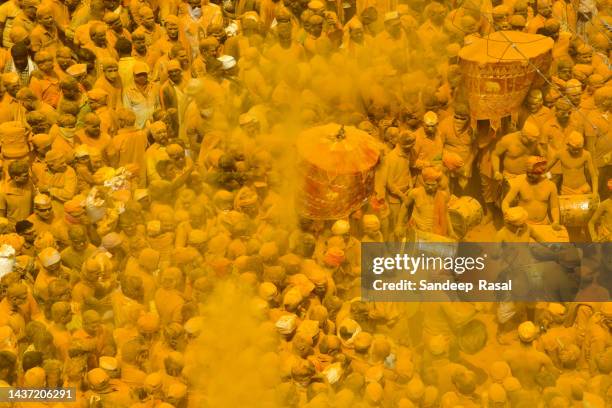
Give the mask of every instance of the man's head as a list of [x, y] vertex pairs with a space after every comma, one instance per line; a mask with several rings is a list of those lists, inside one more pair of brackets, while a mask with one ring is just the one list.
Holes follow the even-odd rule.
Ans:
[[507, 227], [513, 230], [516, 230], [524, 227], [526, 222], [528, 219], [528, 212], [523, 208], [518, 206], [516, 207], [510, 207], [503, 213], [504, 221]]
[[529, 93], [526, 100], [526, 106], [529, 112], [533, 114], [538, 112], [543, 105], [543, 96], [541, 90], [537, 89], [532, 89]]
[[36, 233], [33, 227], [33, 223], [27, 220], [21, 220], [16, 223], [15, 228], [16, 232], [28, 243], [31, 244], [35, 241]]
[[543, 29], [545, 31], [542, 33], [555, 41], [559, 40], [558, 39], [561, 26], [558, 20], [554, 18], [550, 18], [545, 21]]
[[529, 120], [525, 122], [521, 131], [521, 141], [524, 145], [528, 146], [532, 145], [538, 141], [540, 136], [540, 131], [537, 125]]
[[79, 87], [78, 83], [76, 79], [70, 76], [65, 76], [60, 82], [60, 88], [64, 97], [65, 98], [72, 101], [78, 101], [81, 96], [81, 91]]
[[568, 59], [560, 59], [557, 64], [557, 76], [564, 81], [569, 81], [572, 77], [572, 73], [573, 67], [574, 65], [572, 61]]
[[99, 138], [101, 131], [101, 121], [99, 117], [95, 113], [91, 112], [86, 114], [84, 119], [85, 125], [84, 129], [86, 134], [90, 137], [95, 138]]
[[54, 323], [64, 325], [70, 322], [72, 318], [72, 313], [71, 306], [69, 302], [65, 302], [59, 301], [61, 302], [55, 302], [51, 307], [51, 313], [52, 319]]
[[572, 106], [570, 102], [565, 98], [561, 97], [555, 103], [555, 116], [558, 122], [563, 125], [568, 123], [572, 112]]
[[50, 220], [53, 216], [53, 212], [51, 200], [49, 196], [44, 194], [39, 194], [34, 197], [34, 212], [40, 219], [45, 220]]
[[568, 136], [566, 140], [567, 151], [568, 151], [570, 155], [574, 157], [578, 157], [582, 154], [584, 146], [584, 138], [582, 134], [576, 131], [572, 131]]
[[51, 247], [47, 247], [38, 253], [38, 260], [41, 265], [50, 273], [55, 273], [60, 270], [61, 264], [61, 257], [59, 253], [55, 248]]
[[67, 168], [66, 159], [63, 152], [56, 150], [52, 149], [46, 153], [45, 158], [45, 162], [50, 172], [55, 173], [63, 173]]
[[352, 21], [348, 24], [349, 32], [349, 36], [352, 42], [354, 42], [358, 44], [362, 44], [364, 39], [364, 32], [363, 25], [360, 21], [355, 19], [356, 20], [350, 20]]
[[538, 0], [537, 3], [537, 9], [539, 14], [547, 18], [549, 18], [552, 14], [552, 8], [550, 0]]
[[168, 15], [170, 16], [166, 16], [165, 23], [164, 28], [165, 26], [166, 33], [171, 40], [175, 40], [178, 39], [179, 33], [179, 22], [177, 17], [173, 15]]
[[432, 166], [430, 167], [425, 167], [422, 171], [422, 176], [425, 190], [427, 194], [432, 195], [436, 193], [438, 189], [439, 183], [442, 176], [442, 172], [437, 168]]
[[469, 123], [470, 119], [470, 113], [469, 109], [467, 105], [462, 103], [457, 103], [454, 108], [454, 116], [453, 116], [456, 127], [463, 128], [467, 127]]
[[438, 117], [436, 113], [432, 111], [428, 111], [423, 118], [423, 127], [425, 132], [428, 137], [432, 137], [436, 134], [438, 123]]
[[35, 54], [34, 60], [38, 66], [39, 70], [46, 74], [52, 73], [54, 66], [54, 59], [52, 54], [46, 51], [40, 51]]
[[595, 104], [600, 111], [604, 112], [609, 111], [612, 106], [612, 86], [604, 86], [594, 91], [594, 98]]
[[524, 343], [529, 344], [533, 342], [537, 337], [539, 333], [537, 326], [533, 322], [529, 321], [525, 321], [519, 325], [518, 330], [519, 339]]
[[40, 0], [23, 0], [21, 3], [21, 7], [23, 11], [23, 12], [29, 20], [36, 21], [37, 14], [37, 10], [40, 6]]
[[586, 44], [581, 44], [577, 49], [576, 62], [579, 64], [583, 64], [590, 65], [592, 61], [593, 52], [593, 48], [590, 45]]
[[134, 64], [133, 69], [134, 81], [137, 86], [144, 87], [148, 84], [149, 80], [149, 67], [146, 63], [139, 61]]
[[37, 9], [36, 16], [37, 22], [47, 30], [51, 30], [55, 28], [55, 21], [52, 9], [50, 5], [46, 4], [41, 4]]
[[[120, 15], [111, 11], [107, 11], [104, 16], [103, 20], [106, 25], [117, 34], [122, 35], [124, 27], [121, 21]], [[118, 40], [124, 38], [120, 36]]]
[[149, 30], [151, 30], [155, 28], [155, 19], [153, 11], [150, 7], [144, 6], [146, 7], [143, 7], [139, 8], [139, 13], [142, 26]]
[[535, 184], [539, 182], [543, 179], [546, 168], [547, 163], [545, 158], [538, 156], [530, 156], [527, 160], [527, 167], [526, 169], [527, 181], [532, 184]]
[[22, 283], [13, 283], [8, 287], [6, 296], [9, 303], [14, 310], [16, 310], [27, 302], [28, 296], [28, 289], [26, 285]]
[[564, 89], [564, 93], [574, 106], [578, 106], [580, 104], [582, 92], [582, 84], [579, 80], [575, 79], [570, 79], [566, 84]]
[[134, 49], [137, 53], [144, 56], [147, 52], [146, 37], [146, 33], [142, 27], [138, 27], [132, 34], [132, 44]]
[[164, 146], [168, 143], [168, 135], [167, 128], [165, 122], [157, 121], [150, 125], [149, 129], [151, 133], [151, 135], [155, 141], [157, 143]]
[[90, 38], [96, 47], [105, 48], [107, 45], [107, 40], [106, 33], [107, 29], [105, 24], [101, 22], [94, 22], [90, 25], [89, 32]]
[[176, 60], [170, 60], [167, 66], [168, 76], [173, 83], [178, 84], [182, 81], [182, 68], [180, 62]]
[[20, 186], [24, 186], [29, 180], [29, 166], [25, 161], [17, 160], [10, 163], [8, 169], [10, 178], [16, 185]]
[[399, 13], [396, 11], [392, 11], [385, 14], [384, 19], [384, 23], [385, 29], [389, 35], [393, 38], [398, 38], [401, 34], [401, 23]]
[[68, 231], [68, 235], [70, 242], [70, 246], [77, 252], [81, 252], [86, 249], [88, 244], [88, 240], [86, 232], [83, 226], [79, 225], [71, 225]]
[[87, 93], [88, 101], [90, 108], [94, 111], [102, 107], [107, 106], [108, 97], [108, 93], [102, 89], [98, 88], [95, 88], [88, 92]]
[[131, 41], [123, 37], [119, 37], [116, 42], [114, 47], [117, 52], [117, 53], [120, 58], [124, 57], [128, 57], [131, 56], [132, 52], [132, 45]]
[[87, 310], [82, 314], [83, 323], [82, 321], [83, 328], [88, 334], [94, 336], [98, 333], [102, 326], [101, 323], [101, 318], [98, 312], [94, 310]]
[[114, 83], [119, 80], [118, 65], [116, 61], [110, 58], [106, 58], [101, 61], [104, 76], [109, 82]]
[[361, 22], [366, 26], [373, 23], [374, 22], [378, 19], [378, 12], [376, 8], [377, 7], [371, 6], [370, 7], [366, 7], [361, 13], [360, 18]]
[[411, 152], [415, 145], [416, 141], [416, 137], [414, 133], [406, 130], [400, 132], [398, 142], [400, 148], [405, 155], [407, 155]]
[[39, 104], [38, 98], [34, 94], [30, 88], [21, 88], [17, 94], [17, 99], [26, 110], [28, 112], [30, 112], [37, 109]]
[[438, 2], [433, 1], [426, 8], [426, 12], [430, 20], [434, 25], [438, 26], [442, 25], [443, 22], [446, 15], [446, 11], [444, 6]]
[[11, 48], [11, 54], [15, 67], [20, 71], [25, 70], [28, 66], [28, 48], [23, 42], [15, 44]]

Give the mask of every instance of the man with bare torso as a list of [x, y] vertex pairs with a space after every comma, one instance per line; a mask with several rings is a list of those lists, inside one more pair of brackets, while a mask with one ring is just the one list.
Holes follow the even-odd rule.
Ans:
[[[597, 193], [598, 180], [598, 176], [590, 153], [584, 149], [584, 136], [578, 132], [572, 132], [568, 137], [566, 141], [567, 149], [556, 152], [547, 167], [549, 171], [557, 162], [561, 162], [562, 177], [561, 194], [567, 195], [580, 194], [587, 194], [591, 192]], [[591, 183], [589, 184], [586, 177], [587, 171], [590, 177]]]
[[422, 172], [423, 186], [419, 186], [414, 188], [407, 194], [400, 210], [397, 222], [396, 233], [397, 236], [402, 236], [404, 232], [405, 222], [409, 207], [414, 204], [410, 219], [408, 225], [418, 230], [445, 236], [455, 236], [449, 219], [448, 206], [449, 196], [448, 192], [440, 188], [439, 182], [442, 177], [442, 173], [437, 167], [425, 167]]
[[[609, 197], [601, 203], [589, 221], [588, 226], [591, 238], [595, 242], [608, 242], [612, 241], [612, 197]], [[608, 192], [612, 191], [612, 179], [608, 179], [607, 185], [608, 189]]]
[[525, 174], [527, 159], [533, 155], [541, 155], [540, 148], [538, 142], [540, 134], [538, 127], [530, 121], [527, 121], [520, 132], [516, 132], [508, 134], [502, 137], [496, 145], [491, 158], [495, 180], [500, 181], [505, 177], [507, 179], [512, 179], [520, 175]]
[[546, 170], [546, 160], [542, 157], [532, 156], [527, 159], [527, 167], [526, 174], [519, 176], [515, 182], [513, 182], [508, 193], [502, 203], [502, 210], [507, 211], [515, 200], [518, 200], [518, 205], [524, 208], [529, 215], [528, 224], [545, 225], [552, 223], [552, 227], [556, 230], [560, 229], [559, 220], [559, 210], [557, 189], [554, 183], [545, 178], [544, 174]]

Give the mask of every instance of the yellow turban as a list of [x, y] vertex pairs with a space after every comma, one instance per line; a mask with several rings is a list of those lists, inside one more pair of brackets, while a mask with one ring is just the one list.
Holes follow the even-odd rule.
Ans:
[[422, 171], [422, 176], [424, 181], [427, 182], [433, 182], [437, 181], [441, 178], [442, 174], [440, 170], [435, 167], [431, 166], [432, 167], [425, 167]]
[[528, 213], [524, 208], [516, 206], [518, 207], [512, 207], [504, 212], [504, 221], [509, 224], [519, 226], [525, 224], [528, 218]]
[[584, 138], [582, 134], [578, 132], [574, 131], [572, 131], [568, 136], [566, 140], [567, 145], [573, 148], [583, 148], [584, 146]]
[[527, 321], [520, 324], [518, 330], [519, 338], [524, 342], [531, 342], [535, 339], [539, 332], [538, 328], [531, 321]]

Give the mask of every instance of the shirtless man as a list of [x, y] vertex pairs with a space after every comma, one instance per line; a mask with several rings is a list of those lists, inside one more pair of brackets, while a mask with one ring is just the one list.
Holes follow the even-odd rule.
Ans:
[[[513, 179], [520, 175], [525, 174], [527, 160], [530, 156], [542, 154], [538, 142], [540, 134], [538, 127], [530, 121], [524, 124], [522, 131], [508, 134], [502, 137], [496, 145], [491, 158], [494, 174], [494, 179], [501, 182], [505, 176], [506, 179]], [[503, 165], [503, 174], [502, 171], [502, 163]]]
[[443, 143], [438, 128], [438, 115], [432, 111], [428, 111], [423, 118], [423, 126], [416, 131], [416, 142], [415, 149], [418, 155], [416, 160], [415, 167], [419, 170], [426, 166], [431, 164], [436, 159], [441, 160], [441, 155], [443, 147]]
[[407, 131], [402, 131], [399, 136], [399, 140], [395, 147], [383, 160], [381, 171], [385, 178], [384, 182], [386, 189], [386, 194], [391, 212], [390, 217], [390, 224], [391, 231], [397, 220], [397, 215], [400, 211], [401, 203], [406, 200], [406, 195], [413, 185], [413, 180], [410, 171], [410, 158], [414, 155], [415, 137], [414, 133]]
[[[609, 197], [600, 204], [590, 220], [588, 226], [591, 238], [593, 242], [608, 242], [612, 241], [612, 197]], [[608, 179], [607, 185], [609, 193], [612, 190], [612, 179]]]
[[[547, 167], [548, 171], [560, 160], [562, 171], [562, 179], [561, 194], [565, 195], [586, 194], [593, 192], [597, 195], [598, 177], [591, 155], [588, 151], [584, 150], [584, 136], [578, 132], [572, 132], [568, 137], [566, 141], [567, 149], [556, 152]], [[587, 171], [591, 180], [591, 185], [587, 182], [586, 173]]]
[[526, 174], [519, 176], [515, 182], [513, 182], [508, 193], [502, 203], [502, 211], [507, 211], [515, 200], [518, 200], [518, 205], [524, 208], [528, 214], [528, 223], [533, 224], [546, 225], [551, 223], [550, 214], [553, 229], [558, 230], [561, 228], [559, 224], [559, 215], [558, 196], [557, 189], [554, 183], [543, 176], [546, 170], [546, 160], [542, 157], [532, 156], [527, 159], [527, 167]]
[[443, 173], [436, 167], [427, 167], [422, 170], [423, 185], [414, 188], [407, 194], [399, 213], [396, 230], [396, 235], [399, 237], [403, 235], [405, 226], [405, 220], [410, 206], [414, 204], [410, 219], [408, 225], [413, 228], [422, 231], [450, 237], [455, 236], [447, 209], [449, 198], [448, 192], [441, 188], [439, 183]]
[[533, 344], [534, 340], [538, 337], [539, 331], [532, 321], [527, 321], [520, 324], [518, 331], [520, 344], [515, 345], [507, 348], [503, 355], [503, 359], [507, 362], [511, 369], [513, 376], [517, 378], [524, 389], [530, 390], [538, 387], [536, 380], [543, 369], [554, 375], [557, 371], [553, 364], [551, 359], [544, 353], [536, 350]]

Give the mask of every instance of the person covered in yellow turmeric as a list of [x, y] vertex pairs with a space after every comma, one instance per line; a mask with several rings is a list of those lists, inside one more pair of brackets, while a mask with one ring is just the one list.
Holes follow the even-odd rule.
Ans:
[[[416, 187], [409, 191], [404, 200], [398, 217], [397, 226], [395, 230], [396, 236], [400, 237], [404, 234], [407, 227], [421, 231], [449, 237], [453, 237], [454, 233], [449, 216], [448, 208], [449, 194], [440, 188], [439, 183], [443, 173], [437, 167], [425, 167], [422, 172], [423, 186]], [[413, 206], [409, 221], [406, 223], [408, 212], [411, 205]]]
[[76, 173], [73, 168], [67, 165], [66, 158], [63, 153], [57, 150], [51, 150], [45, 156], [45, 162], [47, 166], [46, 172], [42, 174], [41, 179], [37, 180], [37, 187], [39, 192], [48, 194], [52, 201], [53, 205], [53, 210], [56, 215], [60, 215], [64, 212], [63, 207], [64, 203], [74, 197], [76, 193], [77, 181]]
[[[553, 167], [557, 162], [561, 162], [562, 179], [561, 190], [561, 194], [565, 195], [593, 193], [597, 195], [598, 181], [598, 175], [593, 163], [590, 153], [584, 149], [584, 138], [582, 134], [574, 131], [570, 133], [566, 140], [567, 148], [555, 153], [547, 167], [549, 169]], [[590, 185], [587, 180], [587, 176], [590, 180]]]
[[[608, 197], [598, 206], [588, 223], [588, 227], [591, 239], [595, 242], [608, 242], [612, 241], [612, 197]], [[612, 179], [608, 179], [607, 186], [608, 192], [612, 191]]]

